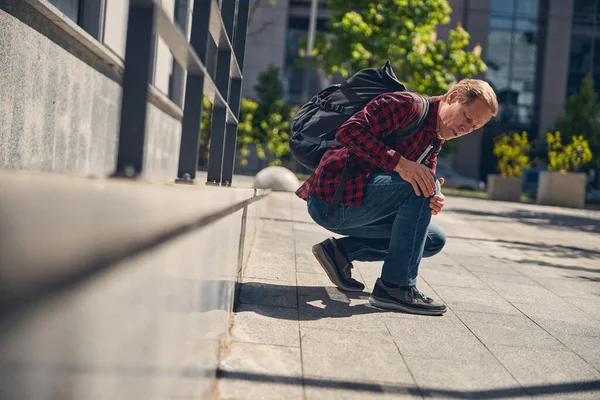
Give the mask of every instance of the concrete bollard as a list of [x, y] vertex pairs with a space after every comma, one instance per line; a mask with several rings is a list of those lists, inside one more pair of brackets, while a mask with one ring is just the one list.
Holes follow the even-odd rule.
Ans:
[[259, 171], [254, 180], [253, 188], [270, 189], [274, 191], [291, 192], [295, 192], [300, 185], [299, 180], [293, 172], [286, 168], [279, 166], [271, 166]]

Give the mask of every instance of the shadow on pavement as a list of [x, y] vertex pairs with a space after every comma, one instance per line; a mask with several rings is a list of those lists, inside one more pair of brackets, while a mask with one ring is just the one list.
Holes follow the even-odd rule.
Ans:
[[591, 233], [600, 234], [600, 219], [596, 218], [557, 213], [543, 212], [534, 212], [526, 210], [518, 210], [506, 212], [497, 212], [463, 209], [457, 209], [453, 210], [445, 210], [446, 213], [460, 214], [480, 217], [484, 220], [503, 218], [514, 220], [520, 223], [553, 229], [558, 229], [579, 231]]
[[[497, 260], [505, 261], [506, 263], [510, 263], [528, 265], [535, 265], [571, 271], [577, 271], [596, 274], [600, 274], [600, 269], [597, 269], [579, 266], [550, 263], [549, 262], [533, 259], [524, 259], [516, 260], [492, 256], [490, 257]], [[594, 278], [584, 278], [587, 279], [594, 280]]]
[[[235, 308], [235, 312], [254, 312], [271, 318], [306, 321], [335, 318], [346, 318], [356, 315], [379, 313], [393, 313], [395, 312], [375, 308], [368, 303], [369, 292], [343, 292], [334, 287], [285, 285], [257, 282], [244, 282], [240, 288], [240, 296]], [[249, 305], [251, 310], [245, 309], [240, 305]], [[296, 303], [298, 307], [299, 312], [296, 312]]]
[[422, 397], [423, 395], [456, 399], [501, 399], [522, 396], [525, 392], [531, 396], [538, 396], [600, 391], [600, 380], [586, 381], [544, 385], [535, 385], [484, 390], [468, 390], [462, 391], [456, 390], [431, 388], [420, 386], [418, 388], [411, 386], [365, 382], [334, 380], [321, 378], [303, 377], [294, 377], [250, 372], [218, 370], [217, 375], [220, 379], [245, 380], [246, 381], [275, 383], [291, 385], [303, 385], [309, 387], [313, 387], [350, 390], [359, 392], [406, 394]]

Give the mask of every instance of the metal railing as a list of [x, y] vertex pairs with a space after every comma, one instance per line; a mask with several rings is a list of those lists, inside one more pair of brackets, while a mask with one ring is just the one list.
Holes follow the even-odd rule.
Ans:
[[[191, 38], [189, 42], [183, 33], [168, 17], [156, 0], [130, 0], [126, 45], [125, 66], [123, 84], [122, 109], [116, 171], [114, 176], [136, 178], [143, 172], [146, 137], [146, 125], [148, 101], [148, 85], [152, 62], [152, 36], [156, 35], [162, 38], [179, 64], [187, 73], [182, 124], [182, 131], [177, 178], [178, 182], [194, 182], [197, 170], [203, 96], [213, 104], [212, 125], [207, 183], [227, 186], [231, 185], [235, 159], [236, 143], [241, 96], [243, 66], [249, 5], [249, 0], [222, 0], [219, 5], [216, 0], [195, 0], [191, 24]], [[210, 45], [217, 48], [216, 70], [214, 81], [206, 67], [212, 60], [207, 60]]]

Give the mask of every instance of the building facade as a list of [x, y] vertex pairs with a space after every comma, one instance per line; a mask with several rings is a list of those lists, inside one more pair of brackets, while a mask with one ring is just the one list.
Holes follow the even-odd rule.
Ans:
[[[600, 90], [600, 41], [597, 36], [600, 31], [600, 0], [448, 0], [453, 10], [450, 24], [439, 27], [438, 36], [443, 39], [450, 29], [461, 23], [471, 35], [471, 48], [478, 43], [483, 47], [482, 56], [489, 69], [480, 77], [490, 82], [497, 92], [499, 103], [499, 114], [482, 131], [460, 139], [460, 148], [447, 160], [459, 173], [484, 180], [488, 174], [495, 172], [496, 160], [492, 153], [494, 137], [502, 133], [527, 131], [532, 139], [548, 131], [563, 112], [567, 97], [577, 91], [584, 76], [590, 72], [595, 77], [596, 87]], [[264, 59], [280, 68], [285, 88], [285, 100], [293, 104], [302, 103], [303, 70], [296, 65], [302, 40], [307, 36], [310, 7], [310, 0], [277, 0], [275, 7], [269, 1], [259, 1], [249, 32], [256, 31], [248, 40], [247, 58], [256, 60], [247, 64], [244, 92], [247, 97], [253, 97], [254, 77], [260, 73], [259, 68], [265, 68]], [[317, 30], [326, 33], [330, 14], [325, 5], [325, 1], [321, 0], [318, 11]], [[326, 76], [317, 72], [311, 79], [309, 92], [313, 93], [329, 83]]]

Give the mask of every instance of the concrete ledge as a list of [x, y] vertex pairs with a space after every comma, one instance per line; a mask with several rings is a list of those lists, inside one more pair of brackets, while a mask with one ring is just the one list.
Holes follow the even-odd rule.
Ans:
[[266, 193], [251, 189], [216, 188], [199, 185], [190, 186], [171, 184], [158, 185], [139, 182], [100, 179], [96, 180], [65, 176], [8, 171], [0, 171], [0, 283], [0, 302], [8, 303], [34, 295], [38, 292], [99, 271], [110, 265], [141, 253], [179, 235], [208, 225], [212, 222], [237, 211], [263, 197]]

